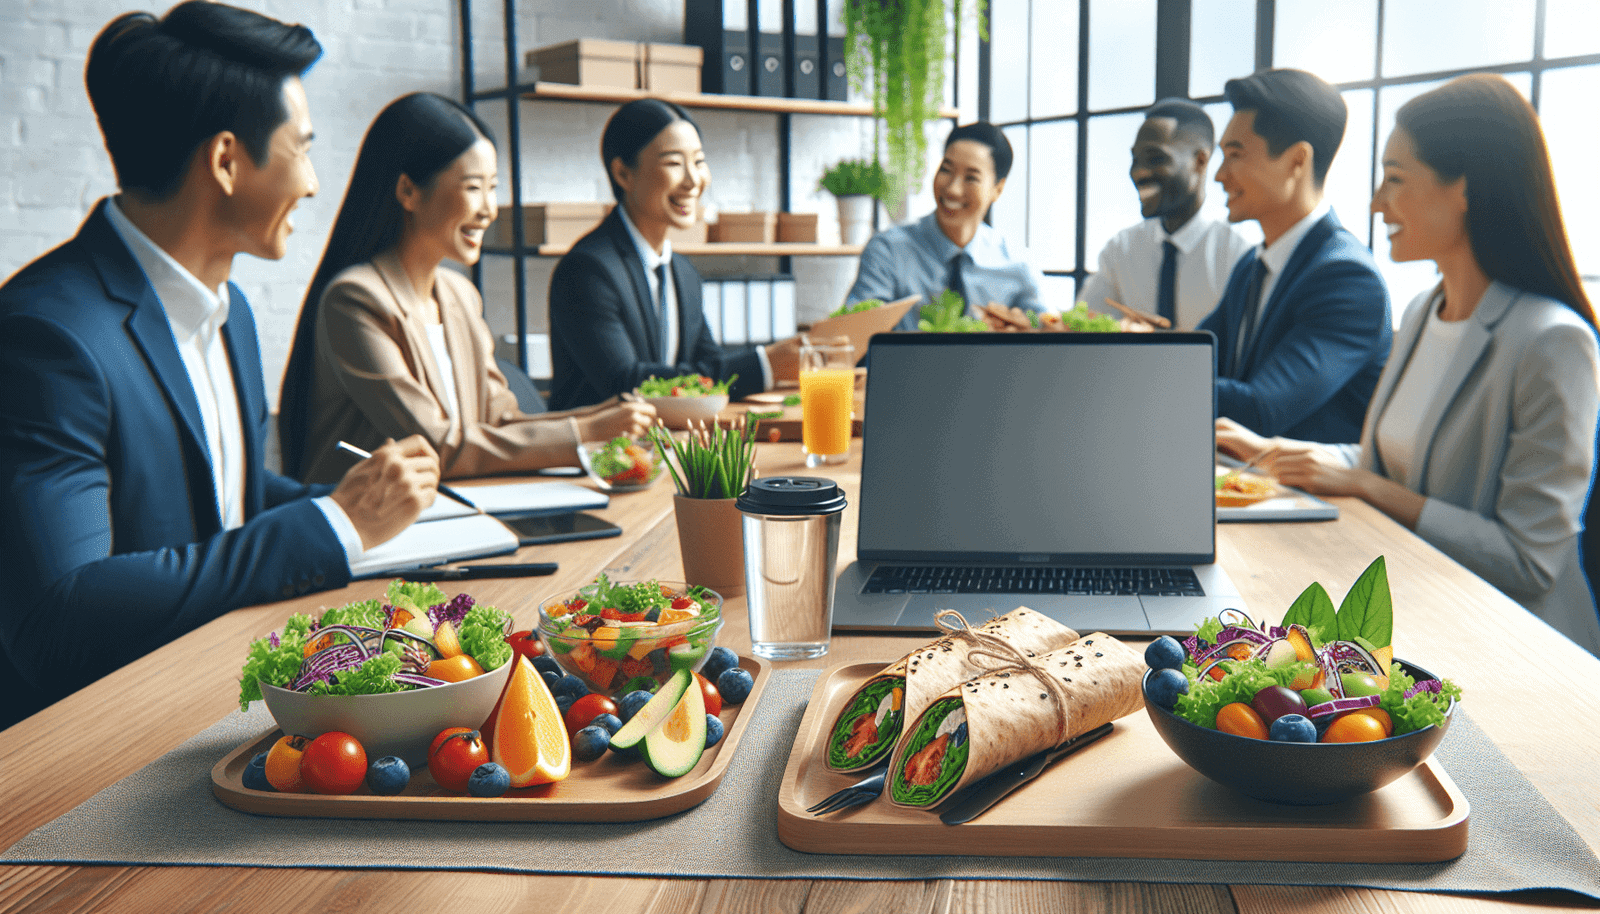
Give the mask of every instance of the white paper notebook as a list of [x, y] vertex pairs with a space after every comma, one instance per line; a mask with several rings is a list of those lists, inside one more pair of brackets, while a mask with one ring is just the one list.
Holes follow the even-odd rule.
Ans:
[[365, 552], [352, 566], [352, 577], [357, 578], [385, 576], [439, 563], [511, 553], [519, 547], [519, 539], [516, 533], [492, 516], [474, 513], [461, 516], [416, 522], [394, 538]]
[[[578, 511], [605, 508], [609, 503], [609, 496], [595, 490], [565, 482], [547, 482], [513, 483], [472, 486], [451, 486], [487, 513], [502, 517], [513, 518], [571, 513]], [[419, 518], [418, 523], [473, 514], [473, 510], [441, 494]]]

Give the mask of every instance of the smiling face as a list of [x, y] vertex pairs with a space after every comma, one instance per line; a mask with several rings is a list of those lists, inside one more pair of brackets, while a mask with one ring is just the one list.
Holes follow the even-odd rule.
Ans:
[[991, 206], [999, 197], [1005, 184], [1003, 179], [997, 180], [993, 153], [987, 145], [973, 140], [958, 140], [948, 146], [933, 179], [937, 223], [946, 236], [954, 243], [963, 247], [970, 242]]
[[669, 228], [690, 229], [697, 221], [699, 199], [709, 186], [710, 176], [699, 133], [690, 122], [679, 120], [662, 129], [639, 153], [636, 167], [631, 167], [619, 157], [612, 160], [609, 166], [614, 180], [623, 189], [622, 202], [629, 217], [642, 235], [659, 249]]
[[1210, 151], [1199, 147], [1195, 141], [1177, 134], [1178, 126], [1176, 119], [1168, 117], [1148, 118], [1140, 127], [1131, 150], [1132, 160], [1129, 175], [1139, 195], [1142, 216], [1146, 218], [1161, 217], [1172, 223], [1167, 226], [1169, 231], [1182, 226], [1199, 209], [1204, 197], [1204, 177]]
[[481, 138], [438, 174], [428, 188], [408, 191], [404, 186], [396, 193], [408, 216], [402, 245], [423, 247], [436, 259], [450, 258], [466, 266], [472, 266], [480, 258], [483, 234], [498, 214], [495, 192], [497, 184], [497, 163], [495, 147], [486, 139]]
[[1417, 157], [1412, 139], [1404, 130], [1395, 129], [1385, 147], [1382, 179], [1372, 199], [1371, 212], [1382, 216], [1389, 237], [1391, 258], [1397, 262], [1421, 260], [1444, 260], [1471, 249], [1466, 223], [1467, 202], [1464, 176], [1447, 183]]
[[1302, 141], [1291, 145], [1276, 157], [1271, 155], [1266, 140], [1254, 131], [1255, 111], [1242, 109], [1232, 116], [1219, 142], [1223, 157], [1215, 179], [1225, 191], [1230, 223], [1251, 220], [1261, 221], [1264, 232], [1274, 237], [1269, 228], [1288, 218], [1278, 233], [1299, 219], [1292, 218], [1303, 179], [1302, 170], [1310, 168], [1310, 144]]
[[290, 77], [283, 84], [283, 99], [287, 117], [270, 136], [266, 161], [259, 166], [241, 150], [238, 156], [232, 191], [222, 203], [222, 218], [235, 235], [231, 246], [236, 250], [269, 260], [281, 259], [286, 254], [288, 237], [293, 231], [292, 212], [300, 200], [316, 193], [318, 184], [309, 156], [313, 135], [306, 94], [298, 77]]

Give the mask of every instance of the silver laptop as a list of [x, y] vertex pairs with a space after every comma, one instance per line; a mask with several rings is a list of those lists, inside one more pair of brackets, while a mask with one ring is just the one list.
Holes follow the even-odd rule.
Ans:
[[1214, 442], [1214, 338], [1208, 333], [984, 333], [980, 334], [881, 334], [872, 338], [866, 397], [857, 558], [837, 579], [833, 627], [845, 630], [934, 629], [934, 614], [949, 607], [975, 621], [1025, 605], [1083, 632], [1189, 634], [1197, 621], [1231, 607], [1245, 609], [1236, 588], [1215, 561]]

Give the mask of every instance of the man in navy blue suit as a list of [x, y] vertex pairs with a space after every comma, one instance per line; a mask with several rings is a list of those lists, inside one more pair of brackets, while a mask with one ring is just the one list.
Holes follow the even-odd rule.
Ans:
[[1336, 89], [1304, 70], [1277, 69], [1226, 82], [1225, 95], [1235, 111], [1220, 140], [1223, 160], [1216, 177], [1226, 193], [1230, 222], [1258, 221], [1265, 245], [1247, 252], [1235, 266], [1217, 308], [1198, 325], [1218, 337], [1217, 415], [1236, 421], [1262, 435], [1335, 443], [1358, 442], [1366, 407], [1390, 350], [1392, 330], [1387, 290], [1369, 250], [1342, 227], [1324, 199], [1323, 184], [1346, 127], [1347, 109]]
[[133, 12], [111, 21], [90, 49], [85, 79], [122, 193], [99, 203], [75, 237], [18, 272], [0, 288], [0, 561], [0, 728], [231, 609], [346, 584], [352, 559], [407, 527], [435, 495], [438, 459], [421, 437], [387, 445], [351, 470], [337, 487], [306, 487], [266, 470], [262, 454], [268, 416], [257, 337], [250, 307], [228, 277], [236, 253], [281, 259], [298, 202], [318, 189], [308, 155], [313, 131], [300, 78], [322, 51], [309, 30], [221, 4], [188, 1], [161, 18]]

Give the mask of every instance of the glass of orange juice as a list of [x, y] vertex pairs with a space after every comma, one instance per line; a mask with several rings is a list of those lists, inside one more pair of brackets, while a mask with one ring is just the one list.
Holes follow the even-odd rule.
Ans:
[[799, 379], [802, 413], [802, 442], [807, 467], [845, 462], [849, 457], [855, 377], [855, 352], [847, 336], [803, 339], [799, 354], [800, 363]]

